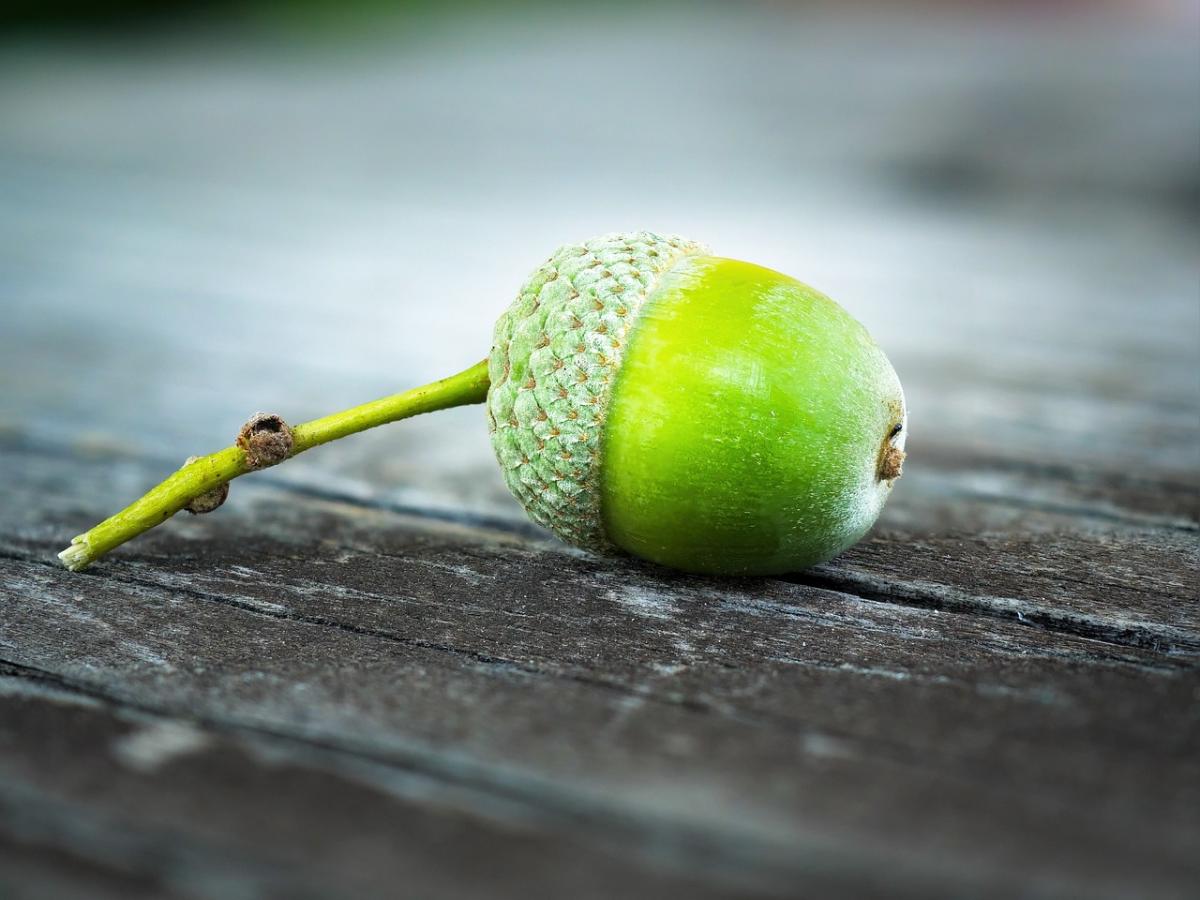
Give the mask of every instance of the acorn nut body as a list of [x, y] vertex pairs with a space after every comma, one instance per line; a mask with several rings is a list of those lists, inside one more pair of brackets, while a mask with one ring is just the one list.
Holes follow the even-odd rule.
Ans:
[[641, 232], [612, 235], [561, 248], [531, 275], [497, 325], [488, 364], [487, 418], [491, 441], [508, 487], [531, 517], [569, 543], [602, 553], [617, 548], [658, 563], [692, 572], [748, 575], [790, 572], [827, 560], [856, 542], [874, 523], [900, 470], [907, 427], [903, 391], [890, 363], [862, 326], [832, 300], [786, 275], [746, 263], [712, 256], [699, 243]]

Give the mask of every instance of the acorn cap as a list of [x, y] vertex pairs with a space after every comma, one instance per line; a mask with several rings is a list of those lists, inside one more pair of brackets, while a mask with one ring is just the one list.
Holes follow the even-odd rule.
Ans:
[[601, 517], [600, 471], [605, 419], [625, 348], [645, 302], [665, 272], [686, 256], [707, 254], [707, 247], [683, 238], [644, 232], [608, 235], [559, 248], [522, 286], [515, 301], [497, 320], [489, 363], [490, 386], [486, 406], [492, 445], [509, 489], [534, 521], [548, 528], [568, 543], [594, 550], [610, 549]]

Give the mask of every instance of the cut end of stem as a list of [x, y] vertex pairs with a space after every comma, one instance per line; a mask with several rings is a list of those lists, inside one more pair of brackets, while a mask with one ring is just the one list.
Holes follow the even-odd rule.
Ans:
[[58, 557], [66, 568], [73, 572], [82, 570], [93, 561], [89, 545], [85, 536], [79, 536], [74, 539], [71, 545], [59, 553]]

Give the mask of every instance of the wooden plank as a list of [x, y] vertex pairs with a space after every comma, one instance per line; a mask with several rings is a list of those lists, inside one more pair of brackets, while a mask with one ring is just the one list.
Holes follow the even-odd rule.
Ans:
[[[1146, 516], [1102, 514], [1120, 502], [1120, 488], [1104, 496], [1104, 508], [1088, 515], [1099, 486], [1085, 483], [1080, 497], [1070, 500], [1070, 516], [1048, 503], [1051, 513], [1040, 512], [1037, 504], [1018, 505], [1020, 519], [1014, 523], [1012, 497], [943, 490], [918, 478], [913, 490], [895, 497], [876, 538], [811, 573], [796, 576], [800, 581], [874, 595], [879, 599], [952, 609], [969, 607], [976, 612], [1057, 628], [1118, 643], [1195, 653], [1200, 649], [1200, 602], [1194, 589], [1200, 574], [1200, 545], [1189, 525], [1164, 515], [1165, 525], [1148, 529]], [[368, 486], [343, 478], [327, 489], [306, 472], [289, 475], [281, 469], [279, 476], [252, 476], [234, 485], [234, 500], [213, 518], [180, 517], [161, 531], [191, 533], [208, 541], [228, 527], [255, 527], [243, 524], [257, 515], [238, 502], [238, 494], [274, 498], [274, 507], [302, 540], [313, 531], [303, 519], [306, 498], [353, 505], [365, 512], [398, 512], [510, 533], [514, 539], [535, 539], [544, 533], [528, 524], [511, 502], [474, 513], [451, 504], [429, 506], [389, 502], [372, 496]], [[13, 476], [6, 487], [12, 508], [54, 510], [72, 506], [79, 496], [89, 496], [95, 510], [80, 517], [76, 529], [114, 509], [156, 477], [153, 466], [125, 457], [74, 461], [46, 447], [11, 445], [5, 458]], [[127, 551], [148, 559], [161, 532], [153, 532]], [[350, 531], [374, 550], [366, 524]], [[292, 540], [286, 528], [276, 524], [269, 536]], [[1163, 490], [1167, 509], [1184, 492]], [[1071, 491], [1076, 480], [1068, 479], [1057, 485], [1060, 496]], [[1029, 488], [1041, 496], [1048, 479], [1042, 477]], [[997, 529], [1019, 525], [1024, 536]], [[1103, 592], [1080, 591], [1080, 585], [1104, 587]], [[1079, 572], [1080, 559], [1088, 559], [1088, 572]], [[163, 557], [165, 569], [178, 565]], [[59, 536], [76, 530], [63, 526]]]
[[1010, 517], [1024, 509], [1050, 515], [987, 522], [986, 530], [1045, 531], [1048, 521], [1056, 521], [1059, 530], [1065, 527], [1095, 529], [1107, 523], [1129, 527], [1163, 527], [1188, 532], [1200, 531], [1200, 483], [1193, 476], [1200, 465], [1181, 476], [1077, 460], [1057, 465], [1040, 458], [1021, 458], [954, 445], [932, 443], [919, 438], [914, 441], [913, 456], [886, 512], [899, 526], [910, 532], [978, 531], [982, 523], [973, 519], [984, 505], [997, 511], [1006, 506]]
[[[930, 875], [952, 896], [969, 873], [983, 884], [1004, 884], [1005, 874], [1019, 860], [1027, 885], [1092, 882], [1099, 896], [1118, 896], [1136, 882], [1143, 891], [1163, 890], [1190, 877], [1195, 798], [1174, 792], [1195, 773], [1156, 758], [1155, 776], [1136, 779], [1134, 766], [1114, 765], [1118, 758], [1077, 760], [1070, 772], [1112, 779], [1121, 789], [1097, 806], [1094, 783], [1065, 793], [1051, 766], [1045, 783], [1014, 777], [1003, 762], [966, 779], [960, 771], [941, 772], [946, 754], [928, 760], [929, 772], [876, 752], [856, 762], [858, 743], [814, 734], [780, 734], [773, 740], [745, 720], [723, 728], [704, 721], [688, 726], [656, 704], [644, 712], [622, 704], [597, 718], [596, 699], [560, 685], [550, 691], [526, 678], [506, 692], [500, 684], [471, 688], [481, 665], [464, 678], [448, 674], [436, 654], [413, 660], [414, 668], [378, 657], [359, 640], [334, 642], [306, 635], [272, 637], [260, 632], [251, 640], [230, 634], [227, 609], [188, 628], [173, 617], [176, 639], [188, 647], [193, 666], [205, 660], [192, 689], [179, 682], [192, 679], [156, 670], [142, 638], [154, 620], [139, 616], [139, 635], [103, 628], [133, 655], [114, 669], [70, 627], [62, 635], [81, 649], [71, 680], [91, 691], [120, 671], [120, 695], [222, 723], [291, 734], [436, 774], [471, 772], [486, 785], [525, 788], [538, 801], [608, 821], [616, 804], [622, 818], [650, 817], [670, 845], [699, 830], [710, 853], [737, 851], [750, 838], [754, 873], [796, 879], [819, 859], [835, 861], [842, 874], [861, 869], [889, 878], [894, 894], [926, 895]], [[1119, 717], [1152, 715], [1176, 729], [1182, 695], [1163, 697], [1161, 684]], [[1008, 736], [992, 744], [992, 753], [1028, 762], [1047, 747]], [[198, 633], [222, 631], [225, 653], [197, 652]], [[281, 672], [275, 659], [284, 644], [310, 663]], [[626, 756], [633, 751], [639, 761], [638, 785], [630, 786]], [[869, 719], [871, 703], [859, 691], [856, 714]], [[1057, 709], [1058, 714], [1092, 719], [1099, 710], [1092, 711]], [[493, 713], [481, 716], [471, 698], [485, 698]], [[118, 602], [137, 605], [139, 597], [125, 592]], [[925, 809], [917, 823], [912, 816], [916, 803]], [[602, 727], [604, 746], [596, 746], [596, 727]], [[788, 807], [797, 821], [778, 821]], [[95, 610], [96, 592], [89, 592], [88, 612]], [[785, 797], [763, 798], [767, 786]], [[597, 804], [596, 793], [618, 799]], [[994, 723], [983, 727], [994, 738]]]
[[[705, 865], [697, 852], [688, 872], [672, 864], [673, 848], [640, 847], [632, 840], [620, 841], [618, 828], [590, 829], [600, 836], [589, 843], [554, 827], [553, 811], [521, 804], [520, 798], [484, 793], [414, 771], [259, 733], [217, 731], [190, 720], [152, 716], [49, 685], [25, 671], [15, 670], [0, 678], [0, 837], [37, 851], [22, 864], [37, 865], [40, 854], [69, 887], [76, 874], [76, 895], [111, 880], [119, 892], [139, 887], [147, 895], [294, 897], [386, 895], [414, 889], [443, 896], [517, 896], [577, 894], [584, 897], [732, 896], [727, 874]], [[773, 893], [752, 883], [742, 886], [760, 896]], [[586, 822], [571, 830], [588, 831]]]
[[892, 539], [879, 538], [867, 541], [831, 562], [794, 577], [801, 582], [848, 590], [863, 596], [945, 610], [994, 616], [1115, 644], [1146, 647], [1167, 653], [1200, 657], [1200, 600], [1196, 599], [1200, 575], [1200, 546], [1193, 535], [1145, 531], [1131, 531], [1103, 535], [1016, 536], [1012, 535]]
[[[529, 269], [557, 244], [597, 231], [642, 224], [693, 233], [719, 250], [793, 272], [831, 293], [866, 323], [895, 361], [912, 401], [913, 471], [940, 469], [946, 456], [1083, 470], [1099, 480], [1141, 478], [1186, 484], [1192, 500], [1180, 517], [1194, 521], [1200, 459], [1200, 333], [1192, 226], [1179, 213], [1193, 194], [1194, 136], [1176, 112], [1194, 104], [1194, 49], [1185, 34], [1121, 33], [1121, 57], [1144, 60], [1111, 78], [1114, 34], [1071, 34], [1053, 49], [1019, 33], [985, 40], [943, 25], [860, 53], [835, 92], [796, 74], [797, 59], [817, 72], [844, 67], [846, 33], [835, 24], [779, 18], [764, 25], [643, 22], [656, 52], [613, 68], [611, 52], [630, 38], [615, 22], [590, 22], [570, 40], [610, 75], [615, 95], [636, 95], [669, 46], [692, 88], [674, 103], [625, 110], [627, 128], [657, 135], [657, 158], [672, 160], [671, 170], [621, 166], [620, 185], [577, 204], [575, 174], [625, 152], [612, 135], [566, 128], [552, 146], [532, 145], [510, 117], [513, 84], [490, 76], [471, 86], [470, 122], [434, 114], [441, 103], [460, 108], [466, 76], [488, 66], [470, 53], [451, 67], [437, 51], [411, 59], [382, 54], [361, 60], [363, 79], [338, 79], [339, 129], [297, 114], [322, 72], [264, 52], [233, 53], [219, 63], [163, 47], [138, 54], [70, 51], [12, 57], [0, 95], [10, 113], [0, 123], [0, 183], [18, 215], [0, 217], [0, 262], [7, 302], [0, 380], [0, 420], [43, 439], [98, 439], [179, 459], [225, 444], [248, 413], [267, 406], [295, 421], [446, 374], [485, 354], [492, 323]], [[479, 415], [467, 411], [450, 427], [411, 423], [353, 449], [322, 451], [322, 474], [350, 472], [369, 484], [472, 481], [495, 485]], [[515, 51], [499, 65], [536, 109], [562, 108], [588, 89], [542, 78], [556, 42], [510, 33]], [[885, 101], [872, 78], [928, 69], [929, 58], [966, 66], [945, 83], [913, 74], [911, 105]], [[1037, 142], [986, 116], [1015, 108], [1057, 137], [1056, 153], [1021, 155]], [[773, 143], [749, 148], [739, 135], [760, 132], [767, 99], [806, 111], [804, 125], [772, 123]], [[525, 151], [490, 168], [454, 157], [483, 133]], [[696, 135], [697, 108], [735, 91], [719, 116], [749, 119]], [[927, 181], [940, 167], [974, 176], [956, 185], [971, 201], [945, 208], [945, 187]], [[267, 333], [291, 350], [283, 364], [264, 372], [254, 353]], [[711, 52], [733, 56], [745, 82], [710, 72]], [[205, 121], [231, 95], [244, 98], [227, 111], [222, 145]], [[430, 144], [412, 142], [410, 116], [429, 117]], [[261, 122], [281, 115], [291, 127], [263, 132]], [[1041, 62], [1016, 73], [1012, 53]], [[746, 159], [731, 180], [728, 159]], [[348, 152], [354, 165], [325, 165]]]
[[[781, 581], [721, 582], [668, 576], [636, 563], [598, 562], [525, 537], [280, 493], [263, 486], [235, 515], [183, 523], [82, 579], [19, 557], [45, 557], [45, 535], [6, 543], [4, 650], [11, 662], [169, 716], [186, 711], [227, 728], [260, 729], [439, 774], [466, 768], [491, 789], [515, 783], [537, 802], [660, 822], [669, 834], [698, 831], [717, 846], [753, 846], [777, 862], [743, 869], [772, 872], [777, 884], [798, 876], [788, 854], [835, 860], [835, 881], [853, 869], [911, 871], [891, 882], [918, 896], [940, 885], [999, 883], [1018, 866], [1030, 885], [1085, 884], [1100, 895], [1150, 889], [1166, 892], [1192, 875], [1200, 779], [1194, 657], [1165, 646], [1067, 627], [1035, 628], [968, 608], [956, 614]], [[1139, 626], [1194, 636], [1190, 620], [1168, 604], [1146, 608]], [[1130, 599], [1094, 614], [1115, 616]]]

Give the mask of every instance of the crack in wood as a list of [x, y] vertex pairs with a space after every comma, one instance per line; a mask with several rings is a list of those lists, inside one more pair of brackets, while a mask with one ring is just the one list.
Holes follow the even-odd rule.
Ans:
[[[1015, 598], [990, 598], [959, 591], [944, 585], [917, 585], [911, 582], [893, 581], [863, 573], [813, 571], [786, 577], [789, 583], [836, 591], [868, 601], [998, 619], [1063, 635], [1095, 641], [1113, 646], [1148, 650], [1158, 654], [1186, 656], [1200, 654], [1200, 639], [1180, 629], [1137, 623], [1116, 624], [1080, 615], [1068, 616], [1044, 609]], [[1189, 669], [1200, 666], [1200, 659], [1195, 664], [1178, 660], [1179, 667]]]

